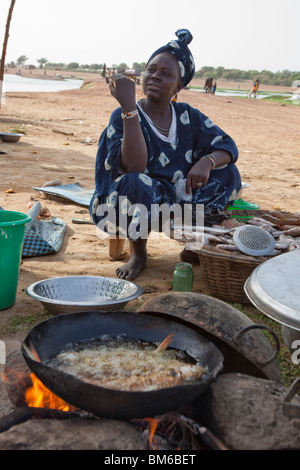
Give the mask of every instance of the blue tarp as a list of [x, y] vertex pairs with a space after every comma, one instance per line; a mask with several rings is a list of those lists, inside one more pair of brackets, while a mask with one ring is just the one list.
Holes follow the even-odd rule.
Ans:
[[86, 188], [77, 182], [77, 183], [65, 185], [58, 186], [40, 187], [42, 188], [37, 187], [33, 187], [33, 189], [43, 192], [47, 194], [67, 199], [84, 206], [89, 206], [92, 197], [95, 190]]

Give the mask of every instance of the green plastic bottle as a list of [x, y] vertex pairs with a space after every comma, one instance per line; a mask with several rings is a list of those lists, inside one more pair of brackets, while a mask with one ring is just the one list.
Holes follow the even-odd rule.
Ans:
[[193, 288], [194, 274], [192, 265], [188, 263], [183, 262], [179, 263], [178, 263], [174, 271], [173, 276], [173, 291], [178, 292], [191, 292]]

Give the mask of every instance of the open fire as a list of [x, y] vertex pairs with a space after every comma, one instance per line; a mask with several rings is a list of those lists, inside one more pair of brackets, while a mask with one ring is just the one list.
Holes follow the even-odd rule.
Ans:
[[[76, 410], [75, 407], [67, 403], [48, 389], [33, 373], [30, 373], [30, 378], [32, 382], [32, 386], [26, 389], [25, 394], [26, 403], [28, 407], [39, 408], [45, 408], [67, 412]], [[165, 446], [168, 439], [166, 432], [159, 432], [157, 436], [155, 434], [159, 425], [163, 427], [164, 418], [144, 418], [146, 419], [132, 420], [132, 422], [142, 435], [144, 441], [147, 449], [156, 450], [160, 449], [163, 441]], [[165, 434], [165, 439], [162, 438], [162, 434]]]
[[[129, 420], [138, 433], [146, 449], [151, 450], [196, 450], [206, 447], [199, 432], [193, 428], [193, 422], [179, 413], [175, 412], [156, 417]], [[40, 418], [61, 419], [69, 417], [72, 422], [72, 417], [86, 417], [86, 412], [82, 411], [67, 403], [48, 389], [32, 372], [24, 373], [10, 368], [6, 368], [7, 375], [3, 375], [3, 379], [11, 386], [14, 382], [13, 394], [20, 394], [22, 404], [17, 406], [22, 408], [16, 408], [24, 411], [24, 416], [27, 416], [24, 405], [28, 408], [28, 419], [38, 419], [40, 414]], [[54, 413], [62, 413], [53, 415], [53, 418], [48, 414], [47, 410], [53, 410]], [[101, 418], [92, 416], [96, 420], [101, 420]], [[39, 410], [44, 410], [42, 416]]]
[[67, 412], [70, 411], [75, 411], [75, 407], [67, 403], [59, 397], [51, 392], [35, 375], [31, 372], [30, 377], [32, 381], [32, 386], [28, 388], [25, 393], [25, 398], [27, 406], [31, 407], [42, 408], [46, 408], [59, 410]]
[[[34, 373], [30, 373], [30, 377], [32, 382], [32, 386], [28, 388], [25, 392], [25, 398], [27, 406], [31, 407], [40, 408], [47, 408], [66, 412], [70, 411], [74, 411], [77, 409], [75, 407], [67, 403], [48, 389], [35, 375]], [[148, 427], [147, 434], [149, 435], [147, 439], [148, 441], [147, 445], [148, 449], [157, 447], [156, 441], [154, 437], [157, 427], [160, 421], [159, 419], [151, 418], [146, 418], [143, 422], [148, 423]]]

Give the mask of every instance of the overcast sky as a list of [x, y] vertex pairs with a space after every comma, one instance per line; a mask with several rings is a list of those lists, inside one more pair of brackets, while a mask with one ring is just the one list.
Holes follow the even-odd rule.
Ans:
[[[27, 64], [37, 65], [37, 59], [46, 58], [49, 62], [64, 63], [77, 62], [81, 64], [115, 64], [126, 63], [130, 68], [134, 62], [146, 62], [153, 51], [175, 38], [175, 31], [180, 28], [186, 28], [190, 30], [194, 38], [190, 46], [198, 70], [203, 66], [261, 70], [266, 69], [274, 72], [283, 70], [300, 71], [300, 0], [262, 0], [258, 2], [241, 0], [215, 0], [210, 2], [199, 0], [103, 0], [16, 0], [11, 25], [6, 58], [6, 62], [15, 61], [22, 55], [28, 57]], [[0, 0], [0, 39], [2, 48], [7, 15], [11, 0]]]

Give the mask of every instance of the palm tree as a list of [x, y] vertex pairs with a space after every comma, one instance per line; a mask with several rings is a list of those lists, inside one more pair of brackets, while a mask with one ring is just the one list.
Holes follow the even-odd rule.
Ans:
[[44, 66], [45, 65], [49, 62], [48, 61], [46, 58], [40, 58], [42, 59], [38, 59], [37, 61], [40, 65], [41, 70]]
[[9, 34], [9, 29], [12, 16], [13, 10], [15, 4], [15, 0], [11, 0], [11, 2], [8, 14], [5, 32], [4, 40], [0, 65], [0, 106], [1, 108], [2, 91], [2, 87], [4, 75], [4, 69], [7, 46]]

